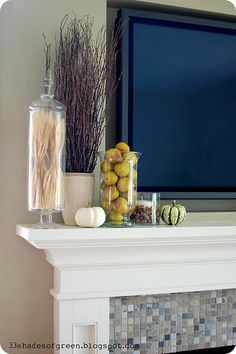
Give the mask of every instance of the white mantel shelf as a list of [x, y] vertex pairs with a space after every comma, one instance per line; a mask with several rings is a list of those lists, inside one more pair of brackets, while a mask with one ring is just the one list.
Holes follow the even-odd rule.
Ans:
[[202, 244], [217, 243], [236, 243], [236, 212], [224, 213], [205, 213], [196, 213], [188, 214], [187, 219], [182, 225], [172, 226], [161, 224], [157, 226], [138, 226], [127, 228], [112, 228], [108, 227], [92, 228], [84, 228], [69, 226], [62, 224], [57, 228], [53, 229], [43, 229], [36, 225], [17, 225], [16, 233], [38, 249], [65, 248], [74, 247], [76, 248], [125, 246], [130, 247], [154, 245]]
[[[62, 225], [57, 229], [40, 229], [35, 225], [17, 225], [17, 234], [35, 247], [45, 251], [48, 262], [55, 267], [55, 277], [54, 288], [51, 292], [53, 296], [59, 299], [80, 298], [142, 294], [150, 294], [182, 291], [207, 290], [236, 287], [236, 212], [212, 213], [204, 213], [189, 213], [186, 220], [183, 224], [176, 227], [161, 224], [155, 227], [111, 228], [103, 227], [96, 229], [70, 227]], [[83, 282], [75, 281], [83, 278]]]
[[[109, 297], [140, 295], [236, 288], [236, 212], [214, 213], [189, 213], [185, 222], [181, 225], [174, 227], [161, 224], [155, 227], [113, 228], [102, 227], [97, 229], [91, 229], [62, 226], [56, 229], [41, 229], [34, 225], [17, 225], [16, 233], [35, 247], [45, 251], [47, 261], [54, 267], [54, 287], [51, 291], [54, 301], [54, 341], [58, 343], [76, 343], [80, 342], [109, 343]], [[70, 353], [91, 354], [89, 350], [61, 349], [60, 353], [66, 354]], [[108, 350], [101, 350], [99, 354], [107, 354]]]

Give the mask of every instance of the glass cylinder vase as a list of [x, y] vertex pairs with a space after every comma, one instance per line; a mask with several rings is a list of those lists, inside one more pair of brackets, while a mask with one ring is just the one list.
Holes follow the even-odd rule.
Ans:
[[144, 192], [138, 192], [137, 197], [137, 201], [136, 206], [134, 210], [131, 215], [131, 220], [132, 220], [137, 224], [154, 225], [158, 225], [160, 220], [160, 193]]
[[38, 211], [40, 214], [40, 224], [47, 227], [52, 225], [52, 214], [61, 211], [64, 207], [64, 180], [65, 156], [65, 129], [66, 109], [64, 105], [54, 99], [54, 95], [51, 92], [52, 81], [50, 72], [48, 72], [44, 81], [44, 94], [41, 95], [39, 100], [32, 103], [29, 108], [29, 124], [28, 179], [28, 211]]
[[138, 166], [138, 160], [141, 154], [141, 153], [131, 151], [122, 153], [115, 149], [111, 149], [105, 152], [99, 152], [101, 176], [100, 193], [100, 205], [104, 210], [106, 214], [106, 221], [105, 225], [110, 226], [134, 226], [134, 222], [130, 220], [130, 216], [136, 205], [137, 199], [137, 184], [138, 174], [137, 170]]

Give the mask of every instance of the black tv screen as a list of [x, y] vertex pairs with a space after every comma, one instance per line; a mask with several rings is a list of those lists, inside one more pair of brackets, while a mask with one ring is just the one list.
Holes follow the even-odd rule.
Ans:
[[129, 18], [121, 45], [119, 66], [122, 74], [118, 98], [118, 140], [127, 140], [133, 150], [142, 152], [139, 165], [138, 189], [142, 191], [159, 191], [168, 197], [207, 198], [235, 198], [236, 193], [236, 24], [230, 22], [194, 17], [155, 13], [125, 9], [120, 11], [120, 17]]

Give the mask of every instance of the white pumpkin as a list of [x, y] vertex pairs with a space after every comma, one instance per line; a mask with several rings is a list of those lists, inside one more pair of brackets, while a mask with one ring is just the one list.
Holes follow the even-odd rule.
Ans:
[[83, 227], [90, 227], [95, 228], [100, 226], [104, 223], [106, 219], [106, 215], [104, 211], [101, 207], [88, 207], [86, 208], [79, 208], [76, 213], [75, 216], [75, 222], [78, 226]]

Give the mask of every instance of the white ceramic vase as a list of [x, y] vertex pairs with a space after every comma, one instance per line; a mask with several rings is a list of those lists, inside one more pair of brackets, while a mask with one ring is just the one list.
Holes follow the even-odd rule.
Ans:
[[95, 175], [92, 173], [65, 173], [65, 207], [62, 213], [63, 215], [64, 223], [67, 225], [75, 225], [75, 214], [78, 208], [87, 207], [89, 202], [92, 206], [94, 191], [94, 185]]

